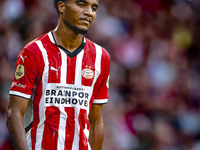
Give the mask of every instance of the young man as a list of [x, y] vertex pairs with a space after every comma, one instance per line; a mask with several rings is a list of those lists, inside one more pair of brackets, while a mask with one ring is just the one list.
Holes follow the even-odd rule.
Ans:
[[[59, 14], [58, 24], [56, 29], [40, 37], [26, 45], [19, 55], [16, 64], [15, 76], [10, 89], [10, 97], [8, 109], [7, 125], [11, 139], [15, 149], [26, 150], [30, 149], [35, 150], [94, 150], [98, 150], [102, 149], [103, 137], [104, 132], [103, 128], [102, 113], [102, 105], [108, 101], [108, 82], [110, 66], [110, 58], [106, 50], [87, 39], [83, 37], [96, 16], [96, 11], [98, 7], [98, 0], [54, 0], [55, 6]], [[23, 117], [27, 108], [28, 115], [23, 122]], [[32, 112], [29, 108], [33, 109], [33, 119], [29, 116]], [[26, 130], [23, 123], [27, 124]]]

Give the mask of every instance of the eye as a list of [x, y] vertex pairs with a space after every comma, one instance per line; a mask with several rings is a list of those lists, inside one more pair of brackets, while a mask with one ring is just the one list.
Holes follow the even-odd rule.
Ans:
[[93, 12], [96, 12], [98, 8], [98, 5], [97, 4], [93, 4], [95, 5], [91, 5], [93, 6], [91, 7]]
[[93, 7], [92, 9], [95, 13], [97, 10], [97, 8]]
[[78, 3], [77, 5], [81, 7], [85, 6], [85, 4], [83, 3]]

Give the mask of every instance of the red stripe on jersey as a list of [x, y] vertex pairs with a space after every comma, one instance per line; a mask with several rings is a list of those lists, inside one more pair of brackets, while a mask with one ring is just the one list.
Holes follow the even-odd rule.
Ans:
[[46, 108], [45, 115], [46, 117], [44, 128], [42, 144], [41, 149], [46, 149], [57, 150], [58, 133], [59, 124], [60, 116], [60, 111], [58, 107], [53, 106], [49, 106], [47, 107]]
[[72, 58], [67, 55], [67, 82], [66, 80], [67, 84], [74, 84], [75, 80], [75, 74], [76, 64], [76, 60], [77, 56], [76, 56]]
[[85, 125], [88, 120], [87, 117], [87, 111], [83, 109], [80, 109], [79, 117], [80, 131], [80, 139], [81, 139], [79, 143], [79, 150], [88, 150], [88, 140], [85, 134], [84, 133]]
[[75, 126], [75, 114], [74, 114], [75, 112], [74, 107], [65, 107], [65, 111], [67, 114], [67, 118], [66, 131], [65, 144], [65, 148], [66, 150], [70, 150], [72, 149], [73, 139], [74, 141]]
[[[95, 73], [95, 66], [96, 54], [95, 45], [90, 43], [90, 45], [87, 41], [85, 46], [82, 66], [82, 85], [86, 86], [90, 86], [92, 85]], [[87, 71], [90, 76], [87, 77]], [[83, 71], [86, 71], [85, 76]], [[93, 74], [93, 78], [92, 76]]]

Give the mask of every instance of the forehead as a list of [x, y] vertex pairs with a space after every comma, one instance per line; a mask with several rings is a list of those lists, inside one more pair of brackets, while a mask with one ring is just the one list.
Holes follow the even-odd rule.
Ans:
[[90, 4], [98, 4], [98, 0], [69, 0], [72, 2], [84, 2]]

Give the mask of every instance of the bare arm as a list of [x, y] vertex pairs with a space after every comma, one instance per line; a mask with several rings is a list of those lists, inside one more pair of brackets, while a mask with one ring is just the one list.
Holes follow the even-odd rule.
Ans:
[[90, 125], [90, 129], [89, 142], [92, 150], [102, 150], [103, 141], [104, 135], [104, 131], [102, 115], [102, 110], [103, 104], [99, 105], [95, 104], [93, 104], [90, 111], [89, 117]]
[[29, 100], [16, 96], [12, 96], [11, 94], [9, 101], [7, 117], [7, 122], [6, 122], [10, 137], [15, 149], [18, 150], [28, 150], [28, 146], [26, 140], [26, 135], [23, 123], [23, 116], [26, 110]]

